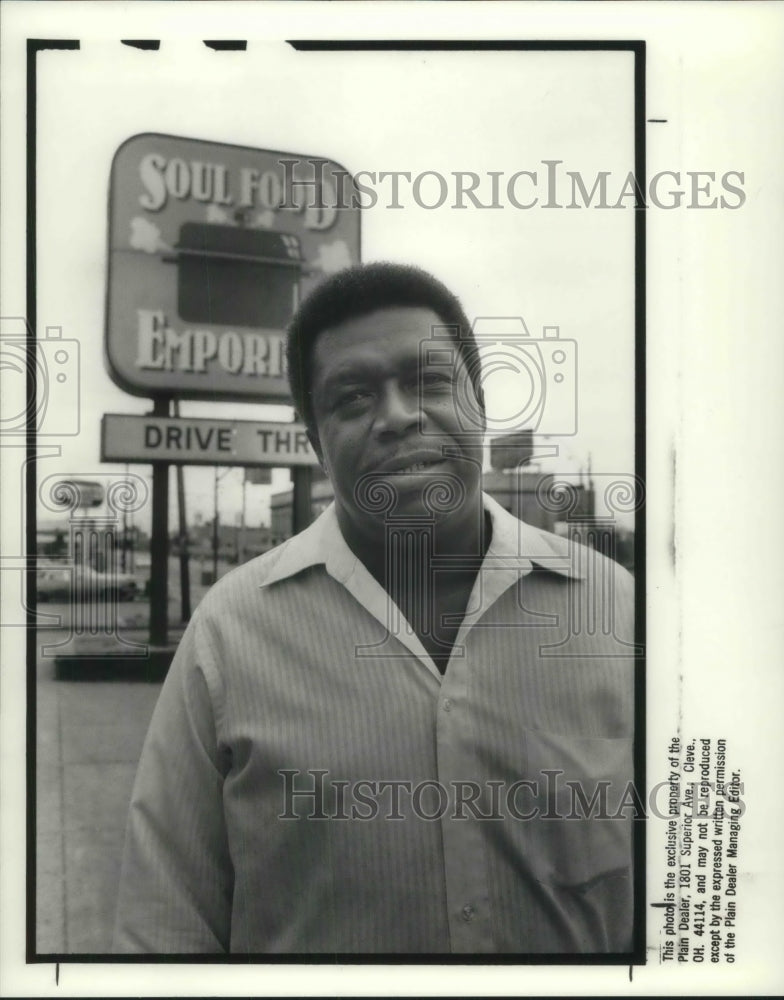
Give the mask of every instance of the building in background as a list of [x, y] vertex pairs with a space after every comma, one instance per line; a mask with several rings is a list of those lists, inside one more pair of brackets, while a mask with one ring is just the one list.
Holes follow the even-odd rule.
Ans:
[[[293, 530], [293, 488], [272, 494], [270, 501], [270, 512], [272, 545], [277, 545], [291, 537]], [[331, 503], [334, 495], [331, 484], [320, 468], [313, 468], [311, 475], [311, 499], [312, 511], [314, 520]]]
[[[218, 549], [218, 557], [221, 562], [235, 564], [249, 560], [268, 551], [273, 545], [271, 529], [265, 525], [250, 527], [239, 524], [225, 524], [219, 523], [217, 535]], [[192, 557], [204, 559], [213, 557], [214, 529], [212, 519], [190, 527], [188, 534], [188, 549]], [[178, 555], [180, 543], [178, 534], [170, 537], [171, 554]]]

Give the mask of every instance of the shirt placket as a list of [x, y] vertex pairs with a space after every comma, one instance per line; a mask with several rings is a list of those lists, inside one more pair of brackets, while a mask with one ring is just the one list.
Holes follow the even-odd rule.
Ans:
[[463, 805], [458, 810], [459, 792], [463, 783], [475, 781], [478, 770], [475, 760], [468, 694], [468, 672], [472, 667], [467, 649], [464, 656], [452, 657], [441, 684], [436, 713], [436, 735], [438, 782], [446, 796], [447, 807], [441, 817], [445, 881], [451, 952], [480, 953], [493, 951], [488, 875], [479, 819], [472, 815], [470, 807]]

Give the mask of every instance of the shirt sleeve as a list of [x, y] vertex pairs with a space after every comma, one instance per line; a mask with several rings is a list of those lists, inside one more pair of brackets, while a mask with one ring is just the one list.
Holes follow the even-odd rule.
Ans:
[[222, 795], [226, 768], [217, 744], [215, 695], [219, 688], [217, 673], [208, 660], [209, 648], [198, 611], [185, 633], [166, 678], [145, 741], [131, 799], [121, 873], [113, 951], [122, 953], [187, 954], [229, 951], [233, 876], [224, 819]]

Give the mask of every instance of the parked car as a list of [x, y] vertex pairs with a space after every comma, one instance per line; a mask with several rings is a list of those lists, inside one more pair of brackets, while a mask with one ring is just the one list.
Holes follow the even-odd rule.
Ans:
[[37, 570], [36, 595], [39, 602], [59, 600], [89, 600], [97, 596], [103, 596], [115, 591], [120, 601], [132, 601], [139, 595], [139, 587], [133, 574], [124, 573], [108, 574], [99, 572], [87, 566], [79, 569], [46, 566]]

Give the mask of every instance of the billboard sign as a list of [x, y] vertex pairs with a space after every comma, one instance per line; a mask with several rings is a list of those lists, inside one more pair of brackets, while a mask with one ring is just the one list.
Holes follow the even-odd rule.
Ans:
[[334, 161], [311, 155], [284, 153], [145, 132], [129, 139], [118, 148], [112, 164], [109, 199], [109, 240], [105, 351], [110, 376], [125, 391], [145, 397], [201, 398], [290, 403], [284, 360], [284, 331], [299, 301], [323, 276], [360, 261], [360, 210], [343, 201], [342, 192], [352, 184], [349, 174]]
[[198, 465], [269, 466], [318, 466], [318, 460], [309, 443], [304, 425], [300, 423], [288, 423], [116, 414], [104, 414], [101, 425], [101, 462], [149, 463], [158, 461], [176, 464]]

